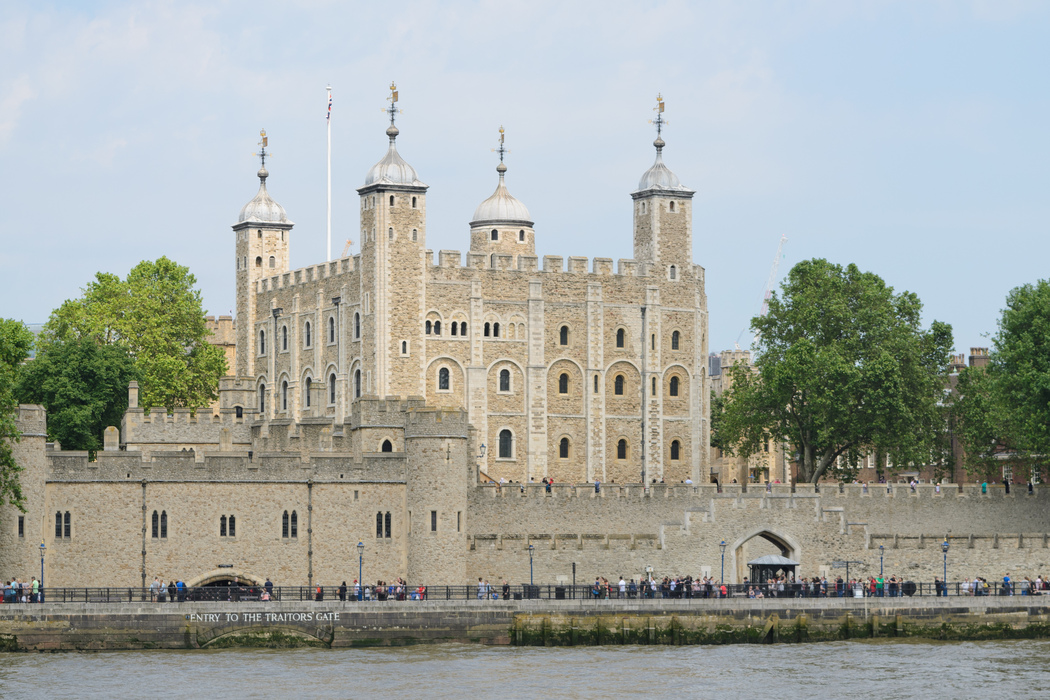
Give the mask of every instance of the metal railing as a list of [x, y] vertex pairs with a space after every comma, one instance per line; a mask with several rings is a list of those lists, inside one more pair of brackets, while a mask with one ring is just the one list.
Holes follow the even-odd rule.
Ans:
[[[698, 590], [689, 585], [676, 585], [674, 590], [658, 581], [654, 591], [650, 585], [629, 584], [622, 595], [616, 582], [607, 588], [584, 585], [556, 584], [516, 584], [433, 586], [365, 586], [362, 590], [351, 586], [275, 586], [269, 589], [262, 586], [209, 586], [158, 591], [137, 587], [48, 587], [41, 590], [42, 603], [150, 603], [274, 601], [344, 601], [350, 603], [358, 601], [431, 600], [445, 601], [496, 600], [627, 600], [631, 601], [682, 600], [701, 602], [724, 597], [739, 599], [755, 597], [770, 598], [889, 598], [962, 597], [1049, 595], [1050, 589], [1037, 590], [1026, 582], [987, 582], [975, 587], [972, 582], [951, 582], [947, 584], [905, 581], [901, 585], [872, 590], [869, 582], [863, 582], [858, 586], [828, 581], [826, 585], [808, 583], [726, 584], [724, 595], [720, 586], [700, 585]], [[2, 603], [21, 603], [22, 594], [5, 589]]]

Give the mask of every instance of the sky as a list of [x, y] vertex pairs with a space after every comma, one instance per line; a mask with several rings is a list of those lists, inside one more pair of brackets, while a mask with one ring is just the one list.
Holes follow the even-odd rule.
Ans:
[[711, 351], [750, 345], [749, 320], [758, 313], [781, 236], [787, 236], [777, 281], [798, 261], [817, 257], [875, 272], [897, 290], [915, 292], [924, 303], [924, 319], [951, 323], [958, 352], [989, 344], [1009, 289], [1049, 276], [1050, 166], [1050, 3], [1012, 1], [802, 2], [349, 2], [0, 2], [0, 316], [41, 323], [65, 299], [76, 297], [98, 270], [124, 275], [140, 260], [169, 256], [195, 273], [208, 314], [230, 314], [234, 306], [234, 238], [230, 226], [258, 188], [256, 151], [260, 128], [269, 135], [268, 189], [296, 224], [290, 242], [293, 269], [325, 260], [326, 84], [332, 84], [333, 257], [358, 230], [357, 187], [386, 150], [384, 106], [391, 80], [400, 88], [399, 151], [428, 185], [428, 248], [467, 251], [473, 209], [496, 188], [498, 128], [506, 128], [508, 188], [531, 209], [539, 255], [632, 258], [631, 192], [654, 159], [652, 118], [658, 92], [666, 99], [665, 162], [695, 194], [693, 214], [694, 260], [706, 269]]

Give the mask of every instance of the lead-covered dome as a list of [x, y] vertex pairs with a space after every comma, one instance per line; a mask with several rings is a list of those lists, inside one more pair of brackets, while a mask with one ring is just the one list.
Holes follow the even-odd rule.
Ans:
[[269, 172], [263, 167], [257, 172], [260, 180], [260, 189], [254, 198], [242, 207], [238, 219], [238, 223], [256, 223], [294, 225], [287, 217], [284, 208], [271, 198], [266, 188], [266, 180]]
[[665, 143], [659, 136], [654, 142], [657, 152], [656, 159], [654, 163], [642, 176], [639, 182], [638, 191], [650, 189], [675, 190], [689, 190], [682, 186], [679, 179], [662, 161], [662, 151]]
[[383, 184], [416, 186], [425, 187], [424, 183], [419, 180], [415, 169], [402, 158], [396, 150], [395, 140], [400, 130], [392, 125], [385, 131], [390, 139], [388, 151], [384, 157], [369, 170], [364, 185]]
[[499, 181], [495, 192], [475, 209], [472, 223], [484, 222], [525, 224], [531, 227], [533, 223], [527, 207], [519, 200], [511, 195], [506, 187], [504, 177], [507, 168], [502, 162], [496, 167], [499, 174]]

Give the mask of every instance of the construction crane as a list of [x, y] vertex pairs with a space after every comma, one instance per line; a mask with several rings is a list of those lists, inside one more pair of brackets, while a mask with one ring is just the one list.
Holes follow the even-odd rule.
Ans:
[[[765, 288], [759, 315], [764, 317], [768, 312], [769, 302], [777, 276], [780, 261], [783, 256], [783, 249], [787, 240], [786, 234], [782, 234]], [[738, 336], [735, 345], [736, 350], [740, 350], [739, 340], [747, 330], [746, 326]], [[760, 334], [756, 333], [753, 339], [753, 344], [758, 342]]]
[[352, 239], [347, 239], [344, 248], [342, 252], [341, 258], [347, 257], [353, 243]]

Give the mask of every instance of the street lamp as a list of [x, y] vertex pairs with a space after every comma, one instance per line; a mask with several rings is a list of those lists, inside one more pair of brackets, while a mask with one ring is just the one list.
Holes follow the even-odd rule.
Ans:
[[883, 575], [883, 565], [884, 549], [884, 545], [879, 545], [880, 555], [880, 577], [884, 576]]
[[41, 571], [41, 575], [39, 589], [39, 602], [44, 603], [44, 560], [46, 547], [43, 541], [40, 545]]
[[719, 546], [721, 553], [721, 569], [720, 584], [724, 583], [724, 557], [727, 546], [726, 542], [724, 540], [720, 542]]
[[947, 581], [946, 568], [947, 554], [949, 550], [949, 543], [947, 539], [945, 539], [942, 544], [942, 548], [944, 561], [943, 578], [943, 587], [944, 595], [947, 596], [947, 589], [948, 585]]
[[357, 547], [359, 554], [359, 556], [358, 601], [362, 600], [363, 591], [364, 585], [362, 571], [363, 573], [363, 555], [364, 545], [362, 541], [358, 541]]
[[530, 564], [530, 598], [531, 596], [531, 588], [534, 584], [533, 577], [533, 559], [534, 545], [530, 544], [528, 550], [529, 548]]

